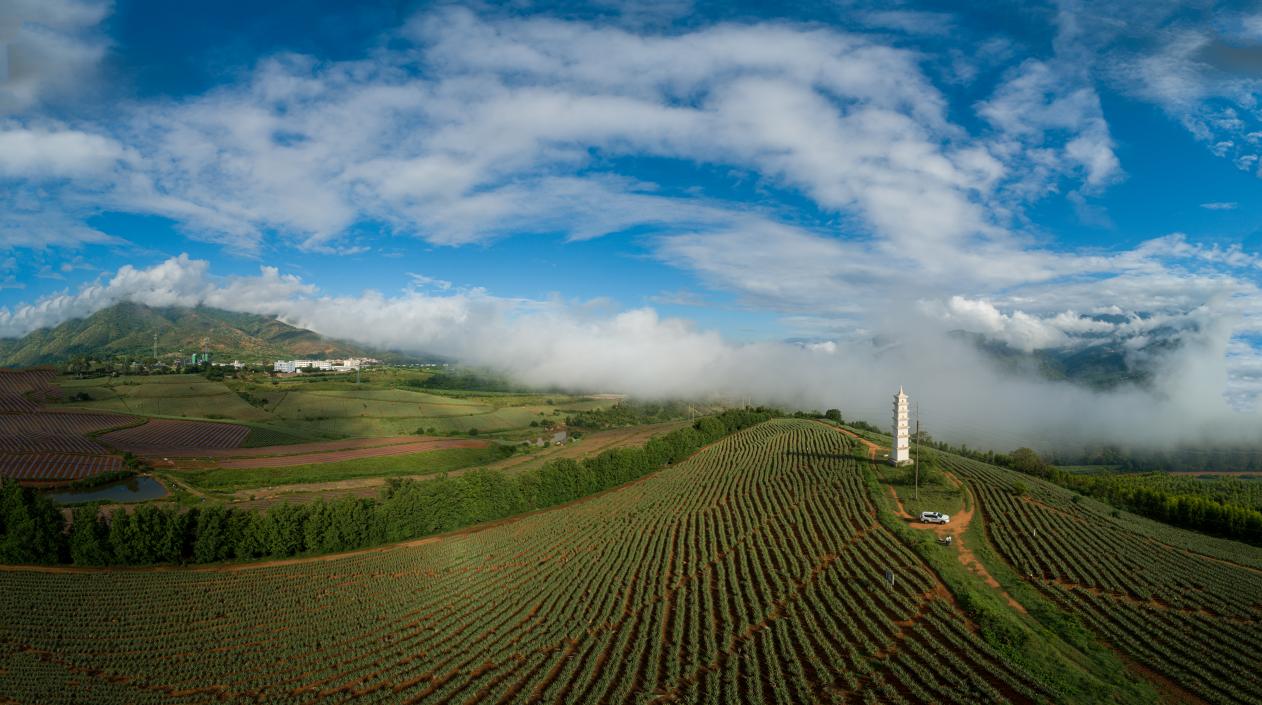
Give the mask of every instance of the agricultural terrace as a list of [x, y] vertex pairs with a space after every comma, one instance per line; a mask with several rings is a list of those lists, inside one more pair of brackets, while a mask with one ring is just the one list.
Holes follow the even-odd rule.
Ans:
[[[503, 457], [502, 446], [495, 446], [485, 441], [466, 439], [435, 439], [428, 442], [366, 450], [398, 450], [402, 452], [358, 457], [356, 453], [333, 452], [310, 456], [253, 459], [240, 466], [225, 463], [210, 469], [171, 471], [168, 476], [173, 476], [197, 489], [209, 492], [246, 494], [253, 497], [259, 488], [274, 488], [297, 483], [333, 483], [362, 478], [374, 478], [378, 486], [390, 477], [419, 477], [485, 465]], [[334, 499], [339, 494], [322, 492], [318, 495], [324, 499]], [[291, 461], [306, 459], [306, 464], [297, 464]], [[268, 462], [282, 460], [286, 462], [278, 464]]]
[[8, 477], [27, 482], [63, 483], [121, 469], [119, 458], [107, 454], [106, 449], [85, 434], [138, 423], [141, 419], [117, 414], [26, 412], [22, 413], [0, 413], [0, 477]]
[[944, 455], [945, 468], [967, 481], [977, 495], [989, 538], [1006, 560], [1057, 605], [1077, 617], [1110, 645], [1166, 678], [1188, 699], [1223, 704], [1257, 703], [1262, 687], [1257, 655], [1262, 652], [1262, 551], [1243, 544], [1206, 537], [1118, 512], [1048, 482], [978, 462]]
[[1024, 703], [1049, 701], [1054, 695], [984, 643], [927, 566], [879, 522], [866, 488], [866, 463], [841, 433], [807, 421], [776, 421], [742, 431], [638, 482], [576, 504], [475, 530], [342, 557], [227, 570], [0, 572], [0, 691], [17, 701], [118, 703], [311, 702], [357, 698], [375, 702], [422, 703], [500, 702], [607, 703], [666, 701], [737, 703], [869, 702]]
[[58, 391], [52, 382], [56, 375], [54, 370], [43, 368], [20, 370], [0, 369], [0, 413], [28, 412], [37, 410], [40, 402], [58, 397]]
[[28, 453], [0, 454], [0, 476], [14, 479], [23, 482], [62, 482], [80, 480], [101, 474], [121, 471], [123, 467], [121, 459], [117, 456], [62, 453], [37, 453]]
[[[692, 425], [688, 419], [649, 425], [605, 430], [586, 434], [580, 442], [548, 447], [530, 454], [516, 454], [501, 459], [502, 452], [478, 455], [464, 466], [440, 466], [436, 463], [450, 461], [450, 457], [426, 454], [414, 459], [408, 456], [389, 458], [385, 452], [418, 443], [416, 436], [397, 439], [355, 439], [319, 445], [334, 449], [340, 444], [354, 443], [377, 453], [371, 460], [362, 457], [346, 465], [345, 470], [327, 465], [305, 469], [288, 467], [284, 472], [238, 476], [249, 484], [237, 486], [231, 497], [235, 507], [257, 509], [266, 508], [278, 502], [301, 503], [322, 499], [331, 500], [347, 496], [370, 498], [379, 496], [390, 477], [412, 477], [442, 472], [453, 478], [477, 466], [511, 475], [537, 470], [550, 461], [568, 459], [576, 461], [596, 456], [607, 450], [641, 446], [653, 436], [664, 434]], [[292, 462], [293, 455], [277, 455], [257, 460]], [[446, 444], [462, 444], [470, 441], [447, 439]], [[282, 449], [256, 449], [270, 453]], [[225, 453], [240, 454], [241, 450], [225, 451]]]
[[431, 375], [418, 370], [374, 369], [363, 374], [363, 384], [355, 384], [353, 376], [303, 376], [272, 380], [265, 376], [214, 381], [194, 374], [63, 380], [68, 402], [80, 407], [167, 418], [239, 422], [251, 428], [243, 446], [309, 442], [352, 437], [388, 437], [422, 433], [437, 434], [502, 434], [525, 438], [536, 426], [563, 422], [567, 415], [600, 409], [617, 401], [559, 394], [473, 392], [421, 389], [418, 385]]

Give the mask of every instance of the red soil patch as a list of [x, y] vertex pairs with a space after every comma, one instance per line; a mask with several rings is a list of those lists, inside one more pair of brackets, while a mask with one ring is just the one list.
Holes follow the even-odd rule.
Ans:
[[355, 438], [308, 443], [250, 448], [205, 448], [179, 449], [167, 454], [168, 458], [250, 458], [293, 455], [365, 448], [371, 448], [417, 442], [419, 440], [431, 440], [435, 437], [411, 435], [407, 436]]
[[466, 439], [432, 439], [403, 444], [332, 451], [328, 452], [240, 459], [218, 463], [217, 467], [238, 469], [279, 467], [301, 465], [329, 463], [364, 458], [409, 454], [443, 449], [464, 448], [484, 448], [490, 445], [489, 441]]

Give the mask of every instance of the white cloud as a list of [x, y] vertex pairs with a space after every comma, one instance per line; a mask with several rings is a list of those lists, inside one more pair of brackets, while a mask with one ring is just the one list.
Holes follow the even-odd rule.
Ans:
[[[616, 160], [625, 156], [652, 156], [748, 172], [769, 186], [797, 191], [863, 230], [933, 260], [975, 239], [1004, 240], [1006, 222], [1029, 194], [1004, 194], [1014, 166], [1024, 170], [1042, 149], [975, 141], [946, 118], [946, 100], [920, 69], [921, 56], [856, 35], [786, 24], [717, 25], [679, 34], [642, 34], [599, 25], [538, 19], [483, 20], [464, 10], [423, 14], [389, 45], [359, 61], [327, 62], [290, 54], [263, 60], [244, 82], [185, 100], [137, 104], [124, 111], [111, 138], [127, 147], [109, 175], [109, 189], [75, 182], [46, 200], [74, 212], [87, 188], [98, 205], [172, 217], [191, 235], [245, 251], [260, 252], [270, 231], [310, 249], [358, 247], [352, 225], [373, 220], [434, 243], [455, 245], [532, 232], [560, 232], [581, 240], [638, 225], [663, 228], [724, 227], [741, 220], [745, 208], [667, 192], [617, 173]], [[1088, 184], [1101, 184], [1115, 171], [1106, 131], [1092, 115], [1076, 131], [1052, 116], [1068, 110], [1053, 103], [1042, 112]], [[94, 167], [110, 164], [102, 142]], [[31, 179], [39, 165], [27, 159]]]
[[1235, 210], [1238, 206], [1238, 202], [1209, 202], [1200, 204], [1200, 207], [1209, 210], [1221, 211], [1222, 210]]
[[978, 112], [1001, 132], [1001, 150], [1013, 159], [1026, 162], [1030, 168], [1022, 177], [1027, 183], [1026, 188], [1036, 190], [1054, 187], [1065, 163], [1080, 171], [1087, 187], [1098, 188], [1117, 179], [1121, 173], [1120, 163], [1114, 152], [1114, 144], [1102, 111], [1098, 94], [1081, 66], [1070, 68], [1030, 58], [1014, 70], [989, 99], [978, 106]]
[[412, 285], [419, 288], [431, 288], [442, 291], [446, 291], [452, 289], [452, 282], [422, 274], [409, 272], [408, 275]]
[[1262, 128], [1262, 117], [1256, 110], [1262, 93], [1262, 80], [1255, 67], [1251, 69], [1234, 58], [1240, 52], [1257, 51], [1256, 35], [1251, 32], [1257, 15], [1242, 15], [1233, 9], [1221, 8], [1216, 13], [1220, 21], [1213, 24], [1199, 24], [1180, 19], [1172, 8], [1161, 8], [1149, 21], [1132, 28], [1130, 34], [1116, 46], [1104, 45], [1099, 50], [1108, 52], [1109, 72], [1121, 90], [1159, 106], [1218, 156], [1230, 159], [1242, 170], [1251, 171], [1259, 155], [1258, 143], [1248, 137]]
[[43, 101], [66, 98], [90, 85], [98, 64], [105, 54], [107, 44], [97, 28], [108, 13], [112, 4], [105, 0], [7, 0], [0, 4], [0, 114], [28, 109]]
[[[116, 275], [73, 294], [59, 294], [13, 310], [0, 310], [0, 332], [11, 334], [126, 299], [158, 305], [204, 304], [273, 315], [326, 334], [394, 348], [443, 354], [504, 371], [529, 384], [587, 390], [631, 392], [640, 396], [745, 399], [818, 408], [838, 406], [851, 416], [883, 421], [888, 413], [888, 395], [899, 383], [908, 386], [938, 436], [1002, 447], [1063, 441], [1164, 444], [1257, 437], [1258, 415], [1231, 412], [1217, 389], [1230, 378], [1255, 386], [1258, 355], [1224, 336], [1221, 326], [1210, 325], [1201, 337], [1194, 336], [1166, 362], [1169, 370], [1156, 390], [1125, 389], [1105, 395], [1065, 385], [999, 376], [974, 348], [921, 327], [907, 326], [899, 346], [876, 348], [869, 342], [820, 341], [807, 345], [780, 343], [731, 344], [714, 331], [701, 330], [687, 321], [663, 318], [649, 308], [603, 313], [588, 306], [497, 297], [478, 288], [432, 295], [413, 290], [392, 296], [370, 291], [357, 296], [327, 296], [298, 279], [264, 267], [256, 277], [213, 277], [206, 262], [180, 256], [146, 269], [124, 267]], [[1099, 324], [1071, 315], [1050, 318], [1002, 313], [990, 302], [963, 299], [947, 304], [951, 314], [1025, 336], [1046, 336], [1049, 330], [1081, 332]]]
[[900, 10], [876, 10], [857, 13], [856, 17], [860, 22], [869, 27], [903, 32], [909, 34], [939, 36], [947, 34], [953, 30], [956, 25], [954, 17], [947, 13], [924, 11]]
[[114, 139], [73, 129], [60, 129], [9, 127], [0, 124], [0, 177], [36, 180], [43, 178], [106, 176], [119, 161], [127, 156], [127, 150]]

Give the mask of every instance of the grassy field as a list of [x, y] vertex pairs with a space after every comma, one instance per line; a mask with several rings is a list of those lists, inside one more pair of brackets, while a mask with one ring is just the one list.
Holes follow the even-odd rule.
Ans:
[[254, 429], [245, 442], [246, 447], [349, 437], [406, 435], [422, 431], [441, 434], [488, 434], [508, 438], [526, 438], [542, 432], [529, 424], [563, 423], [566, 414], [605, 408], [616, 401], [561, 394], [474, 392], [417, 389], [413, 384], [426, 378], [429, 373], [408, 369], [375, 369], [364, 374], [362, 384], [355, 384], [353, 375], [296, 377], [273, 379], [260, 375], [241, 380], [209, 381], [199, 374], [59, 380], [68, 405], [157, 417], [226, 420], [247, 424]]
[[103, 378], [84, 380], [63, 379], [58, 381], [68, 399], [79, 393], [88, 394], [90, 401], [73, 401], [74, 406], [143, 415], [265, 422], [272, 420], [266, 412], [250, 405], [221, 382], [211, 382], [198, 375], [168, 375], [166, 376]]
[[924, 511], [934, 511], [954, 515], [964, 507], [964, 493], [958, 482], [948, 477], [938, 468], [926, 463], [922, 466], [921, 482], [918, 491], [913, 478], [913, 469], [909, 467], [895, 468], [880, 462], [874, 468], [880, 479], [894, 491], [909, 515], [917, 517]]
[[380, 457], [362, 458], [344, 461], [270, 468], [188, 470], [167, 471], [198, 490], [217, 493], [230, 493], [234, 491], [296, 483], [330, 482], [367, 477], [384, 477], [426, 475], [489, 463], [503, 456], [496, 447], [443, 449], [416, 453]]

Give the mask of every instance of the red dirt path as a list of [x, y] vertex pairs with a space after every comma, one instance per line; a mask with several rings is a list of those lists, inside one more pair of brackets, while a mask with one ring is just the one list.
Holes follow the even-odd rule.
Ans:
[[[1012, 608], [1023, 614], [1027, 613], [1026, 608], [1012, 597], [989, 572], [966, 544], [964, 535], [972, 520], [976, 506], [976, 501], [967, 485], [948, 473], [948, 477], [965, 491], [967, 500], [967, 507], [951, 517], [951, 523], [947, 525], [920, 524], [908, 513], [892, 485], [887, 485], [891, 496], [895, 502], [897, 514], [915, 529], [932, 531], [940, 538], [953, 534], [953, 547], [956, 551], [960, 563], [983, 580], [988, 586], [1000, 592]], [[870, 461], [874, 462], [879, 448], [876, 444], [846, 429], [834, 427], [840, 432], [857, 440], [868, 448]]]
[[164, 454], [166, 458], [182, 459], [187, 458], [248, 458], [305, 454], [341, 450], [349, 450], [411, 443], [421, 440], [433, 440], [434, 437], [410, 435], [406, 436], [355, 438], [287, 445], [270, 446], [250, 448], [189, 448], [173, 449], [171, 453]]
[[217, 467], [242, 469], [253, 468], [265, 468], [328, 463], [364, 458], [398, 455], [444, 449], [463, 448], [484, 448], [490, 445], [489, 441], [466, 439], [429, 439], [410, 443], [376, 447], [358, 448], [327, 452], [240, 459], [217, 463]]

